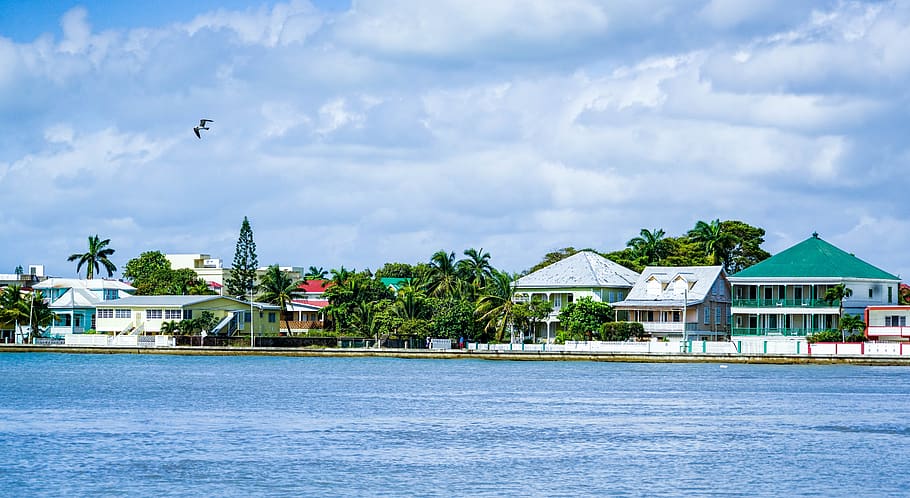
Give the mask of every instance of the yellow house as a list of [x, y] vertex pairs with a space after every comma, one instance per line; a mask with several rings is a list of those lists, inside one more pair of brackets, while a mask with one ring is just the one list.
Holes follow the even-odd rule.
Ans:
[[96, 330], [101, 333], [126, 334], [160, 334], [162, 323], [167, 322], [198, 318], [205, 312], [211, 312], [218, 321], [216, 326], [205, 332], [209, 334], [242, 335], [249, 335], [251, 328], [256, 335], [277, 335], [279, 331], [279, 306], [270, 304], [242, 301], [231, 297], [212, 295], [185, 296], [181, 295], [159, 295], [155, 296], [133, 296], [104, 302], [96, 308]]

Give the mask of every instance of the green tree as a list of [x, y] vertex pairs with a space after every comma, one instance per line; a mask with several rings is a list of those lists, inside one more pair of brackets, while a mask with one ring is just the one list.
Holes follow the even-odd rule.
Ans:
[[256, 247], [251, 226], [245, 215], [242, 223], [238, 240], [237, 240], [231, 272], [225, 283], [225, 289], [227, 294], [238, 298], [242, 298], [250, 293], [254, 289], [258, 264], [258, 259], [256, 253]]
[[32, 338], [41, 336], [40, 330], [50, 326], [56, 317], [56, 315], [50, 308], [48, 303], [40, 290], [35, 290], [28, 294], [21, 304], [24, 308], [28, 305], [29, 321], [32, 327], [30, 334]]
[[414, 268], [412, 265], [405, 263], [386, 263], [376, 271], [375, 276], [378, 278], [410, 278], [414, 277]]
[[865, 323], [860, 316], [845, 314], [840, 317], [839, 322], [839, 327], [841, 331], [843, 340], [851, 342], [861, 342], [865, 340]]
[[22, 266], [21, 265], [17, 265], [15, 269], [15, 273], [18, 277], [19, 276], [23, 275], [24, 271]]
[[161, 323], [160, 331], [164, 334], [175, 334], [180, 328], [180, 324], [176, 321], [172, 320], [170, 321], [166, 321]]
[[720, 223], [721, 231], [732, 236], [733, 242], [726, 260], [725, 269], [729, 274], [734, 274], [770, 257], [771, 255], [760, 247], [764, 242], [765, 229], [752, 226], [740, 221], [728, 220]]
[[642, 228], [639, 236], [632, 239], [627, 242], [627, 247], [631, 248], [634, 254], [639, 257], [644, 259], [644, 265], [651, 265], [655, 263], [659, 263], [666, 254], [665, 233], [663, 229], [649, 230]]
[[595, 301], [590, 297], [584, 297], [563, 307], [557, 315], [561, 325], [572, 337], [583, 337], [588, 340], [593, 337], [595, 333], [599, 334], [602, 324], [613, 321], [613, 308], [607, 303]]
[[321, 267], [310, 266], [304, 276], [303, 276], [305, 280], [322, 280], [327, 279], [328, 271]]
[[448, 253], [442, 250], [433, 254], [431, 258], [429, 274], [429, 295], [434, 297], [451, 298], [456, 298], [459, 294], [461, 284], [456, 267], [455, 256], [454, 252]]
[[506, 331], [512, 328], [514, 320], [513, 308], [515, 304], [513, 298], [515, 291], [513, 278], [507, 273], [494, 269], [489, 283], [483, 290], [476, 304], [475, 314], [484, 331], [492, 335], [498, 341], [502, 341]]
[[10, 285], [0, 290], [0, 324], [8, 327], [12, 327], [17, 336], [20, 332], [20, 325], [24, 323], [28, 323], [29, 315], [27, 302], [23, 294], [21, 285]]
[[442, 337], [457, 340], [463, 337], [469, 340], [475, 337], [474, 326], [474, 304], [462, 299], [436, 299], [434, 311], [428, 327], [433, 337]]
[[[827, 289], [823, 298], [830, 306], [837, 302], [838, 308], [838, 317], [843, 317], [843, 300], [852, 296], [852, 289], [846, 287], [845, 284], [841, 283], [828, 288]], [[843, 329], [841, 329], [842, 333]]]
[[463, 280], [473, 285], [475, 289], [480, 289], [486, 286], [487, 281], [491, 278], [493, 269], [490, 263], [490, 252], [485, 252], [482, 248], [479, 250], [473, 248], [469, 248], [462, 253], [467, 257], [460, 260], [456, 263], [456, 269]]
[[202, 279], [191, 269], [173, 270], [165, 255], [159, 251], [142, 252], [139, 257], [129, 260], [125, 266], [123, 276], [131, 281], [132, 285], [136, 288], [135, 295], [197, 295], [214, 294], [208, 288], [206, 282]]
[[727, 261], [731, 250], [736, 241], [732, 234], [724, 232], [718, 218], [710, 222], [697, 221], [695, 227], [687, 233], [688, 237], [694, 242], [700, 245], [705, 255], [710, 256], [713, 265], [722, 265], [727, 266]]
[[[292, 301], [294, 296], [299, 294], [299, 286], [305, 284], [305, 280], [295, 280], [286, 272], [282, 271], [278, 265], [275, 264], [268, 267], [267, 271], [263, 276], [257, 289], [258, 293], [258, 298], [268, 303], [278, 305], [281, 311], [285, 312]], [[291, 332], [289, 322], [286, 321], [288, 336]]]
[[114, 249], [107, 247], [110, 243], [110, 239], [101, 240], [97, 234], [88, 238], [88, 251], [84, 253], [77, 253], [70, 255], [66, 260], [70, 262], [77, 261], [77, 274], [81, 270], [82, 266], [86, 265], [86, 279], [92, 279], [96, 273], [100, 272], [100, 268], [102, 265], [107, 272], [109, 277], [113, 276], [116, 266], [111, 262], [109, 258], [115, 251]]

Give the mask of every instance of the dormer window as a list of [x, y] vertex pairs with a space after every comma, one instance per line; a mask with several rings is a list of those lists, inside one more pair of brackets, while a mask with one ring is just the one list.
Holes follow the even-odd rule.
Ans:
[[647, 289], [646, 289], [648, 296], [659, 296], [661, 291], [662, 286], [660, 282], [656, 279], [652, 278], [647, 283]]
[[103, 292], [103, 300], [113, 300], [118, 299], [118, 291], [115, 289], [104, 289]]

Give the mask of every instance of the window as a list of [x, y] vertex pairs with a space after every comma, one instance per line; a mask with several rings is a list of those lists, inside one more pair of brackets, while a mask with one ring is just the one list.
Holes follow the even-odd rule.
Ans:
[[193, 314], [192, 310], [184, 310], [183, 313], [183, 319], [191, 319], [193, 318]]
[[892, 287], [889, 286], [888, 289], [888, 301], [887, 301], [890, 305], [892, 302]]
[[715, 308], [715, 324], [720, 324], [721, 322], [722, 310], [723, 309], [719, 306]]
[[275, 323], [276, 321], [276, 313], [274, 312], [269, 312], [268, 318], [268, 322], [271, 323]]
[[679, 311], [673, 311], [673, 317], [672, 315], [673, 322], [680, 322], [681, 318], [681, 312]]
[[177, 309], [179, 310], [164, 310], [164, 318], [167, 320], [178, 320], [182, 318], [182, 310]]
[[703, 310], [703, 323], [706, 325], [710, 323], [710, 306], [706, 306]]
[[252, 319], [252, 314], [249, 312], [245, 312], [244, 315], [244, 322], [250, 323]]
[[873, 289], [870, 287], [868, 290], [868, 296], [870, 299], [873, 298]]
[[118, 298], [118, 291], [115, 289], [104, 289], [103, 292], [103, 300], [114, 300]]
[[116, 318], [131, 318], [131, 310], [127, 309], [117, 309], [116, 311], [115, 309], [115, 314]]
[[114, 318], [114, 310], [112, 309], [98, 309], [97, 313], [97, 317], [100, 318]]
[[891, 327], [906, 326], [906, 316], [885, 316], [885, 326]]
[[146, 319], [149, 320], [158, 319], [162, 319], [162, 310], [160, 309], [150, 309], [146, 310]]
[[614, 299], [615, 296], [613, 291], [609, 291], [611, 292], [608, 292], [608, 302], [615, 302]]

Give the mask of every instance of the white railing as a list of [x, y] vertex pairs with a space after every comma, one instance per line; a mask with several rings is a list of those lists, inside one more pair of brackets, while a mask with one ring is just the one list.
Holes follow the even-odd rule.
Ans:
[[910, 356], [910, 343], [882, 342], [850, 343], [821, 343], [809, 344], [804, 340], [755, 340], [718, 341], [682, 341], [678, 340], [638, 342], [568, 341], [564, 344], [498, 344], [468, 343], [467, 350], [472, 351], [529, 352], [555, 352], [638, 354], [708, 354], [747, 355], [753, 356], [770, 355], [805, 356]]

